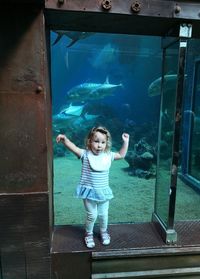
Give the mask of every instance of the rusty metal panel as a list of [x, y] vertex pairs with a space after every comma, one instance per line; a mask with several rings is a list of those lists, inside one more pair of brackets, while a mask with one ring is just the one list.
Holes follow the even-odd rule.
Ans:
[[26, 264], [27, 278], [30, 279], [50, 279], [50, 243], [49, 220], [49, 212], [48, 208], [49, 200], [48, 194], [42, 193], [41, 194], [25, 195], [24, 200], [24, 247], [26, 258]]
[[[4, 38], [0, 44], [0, 142], [0, 148], [2, 151], [0, 165], [0, 193], [33, 192], [48, 191], [47, 178], [47, 162], [46, 123], [46, 86], [45, 81], [47, 73], [45, 55], [45, 44], [44, 23], [42, 11], [36, 7], [30, 6], [28, 10], [20, 9], [20, 6], [15, 6], [15, 9], [1, 9], [0, 24], [1, 37]], [[10, 14], [7, 21], [2, 14]], [[12, 17], [12, 21], [8, 20]]]
[[52, 254], [52, 268], [53, 278], [55, 279], [59, 278], [60, 279], [68, 279], [66, 278], [73, 279], [79, 279], [81, 278], [86, 279], [90, 279], [91, 277], [91, 262], [92, 264], [91, 256], [91, 252], [81, 253], [83, 252], [80, 252], [76, 253], [61, 253]]
[[12, 279], [12, 278], [21, 279], [19, 278], [25, 279], [26, 277], [25, 257], [23, 240], [23, 214], [24, 210], [23, 201], [24, 200], [22, 196], [3, 196], [5, 197], [0, 196], [0, 214], [1, 218], [0, 241], [1, 260], [2, 276], [3, 278]]
[[[98, 0], [94, 1], [90, 0], [71, 0], [67, 1], [51, 0], [46, 0], [45, 5], [45, 16], [47, 25], [53, 30], [60, 29], [94, 32], [135, 34], [142, 35], [165, 36], [169, 30], [184, 22], [189, 22], [193, 24], [193, 37], [199, 37], [200, 19], [199, 13], [200, 7], [200, 3], [196, 1], [179, 1], [145, 0], [137, 0], [139, 1], [129, 0], [125, 1], [115, 0], [110, 1]], [[178, 36], [178, 32], [177, 31], [169, 33], [172, 36]], [[108, 3], [109, 10], [102, 7], [105, 3]]]
[[134, 2], [138, 8], [140, 9], [136, 10], [136, 14], [145, 15], [163, 16], [167, 16], [172, 17], [172, 14], [174, 2], [169, 1], [155, 0], [138, 0], [140, 1], [128, 0], [124, 1], [118, 0], [108, 0], [105, 4], [105, 0], [98, 0], [94, 1], [90, 0], [70, 0], [66, 1], [52, 0], [46, 0], [45, 7], [48, 9], [57, 9], [69, 11], [96, 12], [103, 12], [121, 14], [135, 14], [135, 11], [131, 8], [134, 7]]
[[[47, 129], [49, 117], [46, 107], [48, 90], [47, 83], [47, 61], [46, 57], [45, 32], [43, 13], [40, 5], [18, 5], [19, 2], [14, 1], [12, 5], [1, 5], [0, 14], [0, 30], [1, 34], [0, 49], [0, 148], [1, 152], [0, 169], [0, 208], [1, 224], [0, 235], [1, 269], [3, 279], [31, 279], [35, 278], [50, 279], [50, 258], [49, 214], [48, 175], [52, 176], [47, 170]], [[16, 267], [16, 277], [13, 271]]]
[[152, 0], [128, 0], [124, 1], [118, 0], [106, 0], [98, 0], [94, 1], [90, 0], [67, 0], [69, 1], [61, 0], [46, 0], [45, 4], [45, 8], [50, 9], [67, 11], [88, 12], [103, 12], [121, 14], [129, 14], [143, 16], [166, 17], [172, 18], [174, 17], [195, 19], [199, 19], [199, 13], [200, 3], [195, 3], [192, 1], [174, 1]]
[[5, 195], [0, 195], [0, 213], [1, 219], [0, 240], [0, 245], [1, 249], [4, 248], [8, 247], [9, 245], [14, 246], [17, 242], [20, 246], [20, 243], [23, 243], [23, 239], [24, 217], [23, 219], [24, 213], [23, 215], [24, 209], [24, 197], [20, 195], [19, 196]]
[[[12, 279], [12, 278], [21, 279], [19, 278], [25, 279], [26, 277], [25, 256], [24, 252], [23, 237], [23, 198], [20, 197], [16, 198], [12, 198], [8, 200], [0, 198], [0, 213], [1, 219], [0, 242], [1, 260], [2, 276], [3, 278]], [[15, 213], [15, 215], [12, 214], [13, 210]]]
[[47, 190], [47, 160], [46, 155], [47, 149], [46, 145], [45, 124], [43, 94], [37, 95], [29, 94], [8, 94], [0, 94], [0, 144], [1, 153], [0, 170], [0, 193], [29, 192], [38, 192]]
[[1, 252], [0, 254], [0, 279], [4, 279], [2, 277], [2, 265]]
[[3, 3], [11, 5], [12, 4], [36, 4], [34, 5], [40, 4], [40, 5], [44, 4], [45, 0], [1, 0], [1, 4], [5, 4]]
[[48, 214], [49, 216], [48, 207], [48, 195], [43, 193], [39, 194], [13, 195], [0, 195], [0, 212], [1, 220], [0, 241], [1, 263], [3, 278], [8, 279], [24, 279], [31, 279], [35, 278], [48, 279], [50, 278], [50, 249], [49, 245], [50, 241]]
[[53, 278], [56, 279], [58, 278], [61, 279], [71, 278], [76, 279], [82, 278], [87, 279], [91, 278], [91, 263], [92, 265], [91, 256], [91, 251], [86, 248], [83, 241], [84, 232], [84, 228], [79, 226], [56, 226], [53, 233], [52, 240], [51, 254], [52, 262], [52, 270]]
[[[23, 248], [15, 245], [8, 245], [8, 246], [1, 249], [1, 257], [2, 273], [1, 271], [2, 277], [2, 279], [27, 279], [26, 274], [25, 257]], [[1, 279], [1, 275], [0, 276]]]
[[[104, 9], [102, 5], [103, 1], [97, 0], [96, 1], [86, 0], [82, 1], [76, 0], [63, 1], [63, 4], [58, 4], [59, 1], [55, 0], [47, 0], [45, 4], [46, 9], [45, 12], [47, 24], [52, 29], [87, 30], [85, 31], [100, 32], [112, 32], [136, 34], [147, 34], [164, 33], [168, 28], [165, 27], [166, 23], [163, 18], [172, 18], [173, 3], [168, 2], [164, 2], [159, 6], [160, 1], [151, 1], [151, 5], [147, 0], [142, 0], [141, 8], [140, 11], [135, 13], [132, 9], [132, 5], [134, 1], [130, 0], [124, 1], [117, 0], [111, 1], [111, 9]], [[162, 17], [162, 30], [158, 24], [161, 20]], [[169, 21], [166, 25], [170, 25]]]
[[[30, 5], [30, 9], [25, 12], [24, 10], [17, 6], [12, 9], [8, 8], [1, 9], [0, 26], [0, 32], [2, 39], [0, 45], [0, 93], [12, 93], [19, 94], [24, 93], [29, 94], [38, 92], [38, 85], [43, 91], [44, 79], [44, 36], [43, 31], [44, 27], [43, 17], [40, 9], [36, 9]], [[7, 21], [4, 16], [5, 14], [9, 15]], [[12, 21], [8, 20], [12, 17]]]

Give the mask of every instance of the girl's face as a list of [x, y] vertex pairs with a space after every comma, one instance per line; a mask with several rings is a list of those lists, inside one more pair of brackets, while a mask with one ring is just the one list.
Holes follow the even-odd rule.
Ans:
[[107, 138], [106, 135], [101, 133], [97, 131], [94, 135], [92, 139], [91, 140], [90, 144], [91, 150], [95, 155], [99, 155], [100, 153], [105, 151], [107, 142]]

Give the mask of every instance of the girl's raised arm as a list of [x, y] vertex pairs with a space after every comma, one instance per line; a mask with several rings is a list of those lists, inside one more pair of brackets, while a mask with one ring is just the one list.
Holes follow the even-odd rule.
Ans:
[[115, 160], [123, 159], [125, 157], [128, 150], [129, 142], [129, 134], [125, 133], [123, 133], [122, 136], [123, 143], [121, 149], [120, 148], [119, 152], [115, 153], [114, 161]]
[[81, 149], [68, 139], [66, 135], [60, 134], [59, 134], [56, 139], [56, 142], [59, 143], [59, 142], [63, 143], [64, 146], [78, 157], [80, 158], [82, 153], [83, 149]]

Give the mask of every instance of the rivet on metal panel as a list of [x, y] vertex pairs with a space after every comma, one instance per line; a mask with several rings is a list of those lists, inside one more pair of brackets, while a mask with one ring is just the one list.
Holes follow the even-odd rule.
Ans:
[[102, 3], [102, 5], [103, 9], [107, 10], [111, 9], [112, 5], [111, 4], [111, 0], [103, 0]]
[[141, 5], [139, 1], [134, 1], [132, 5], [131, 6], [132, 11], [136, 13], [140, 12], [141, 8]]
[[180, 13], [181, 9], [181, 7], [180, 6], [176, 4], [175, 9], [174, 7], [174, 11], [177, 15], [177, 13]]
[[36, 88], [36, 91], [34, 91], [38, 94], [41, 93], [43, 89], [42, 86], [38, 85]]
[[65, 4], [64, 3], [64, 0], [58, 0], [58, 4], [61, 5]]

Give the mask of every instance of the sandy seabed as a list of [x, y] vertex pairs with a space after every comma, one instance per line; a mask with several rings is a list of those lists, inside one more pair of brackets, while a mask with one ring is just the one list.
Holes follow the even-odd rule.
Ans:
[[[129, 175], [126, 169], [128, 168], [128, 163], [124, 160], [119, 160], [112, 163], [110, 174], [110, 186], [112, 189], [114, 197], [110, 202], [109, 217], [109, 223], [124, 223], [147, 222], [151, 221], [152, 215], [154, 208], [155, 184], [155, 179], [150, 179], [148, 180]], [[73, 224], [84, 224], [85, 216], [85, 212], [82, 201], [74, 196], [76, 186], [79, 181], [81, 169], [81, 161], [76, 158], [73, 154], [67, 154], [67, 157], [54, 158], [54, 221], [56, 225]], [[180, 181], [178, 181], [177, 190], [176, 220], [200, 220], [200, 195]]]

